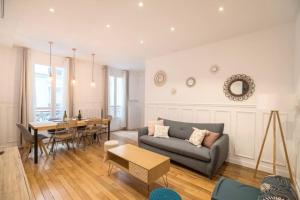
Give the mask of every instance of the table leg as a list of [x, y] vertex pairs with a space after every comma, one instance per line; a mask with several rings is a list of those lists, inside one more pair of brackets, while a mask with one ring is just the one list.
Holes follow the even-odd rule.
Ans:
[[162, 176], [165, 186], [168, 187], [168, 183], [167, 174], [166, 174]]
[[38, 164], [38, 130], [36, 129], [34, 129], [34, 163], [37, 164]]
[[109, 119], [108, 126], [108, 140], [110, 140], [110, 121]]
[[108, 172], [108, 176], [110, 176], [113, 168], [113, 166], [110, 162], [109, 165]]
[[[28, 130], [31, 134], [31, 128], [32, 127], [28, 126]], [[29, 150], [29, 153], [31, 153], [31, 147]]]

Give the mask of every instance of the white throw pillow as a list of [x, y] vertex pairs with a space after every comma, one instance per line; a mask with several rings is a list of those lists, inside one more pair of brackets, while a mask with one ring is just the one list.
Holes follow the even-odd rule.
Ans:
[[155, 125], [159, 125], [163, 126], [163, 120], [150, 120], [152, 121], [148, 121], [148, 134], [149, 136], [153, 136], [154, 134], [155, 129]]
[[208, 130], [201, 130], [193, 127], [194, 130], [190, 137], [188, 141], [194, 145], [198, 146], [196, 147], [200, 147], [203, 145], [201, 145], [206, 135], [207, 131]]
[[168, 134], [169, 126], [167, 126], [155, 125], [154, 137], [167, 138], [169, 138]]

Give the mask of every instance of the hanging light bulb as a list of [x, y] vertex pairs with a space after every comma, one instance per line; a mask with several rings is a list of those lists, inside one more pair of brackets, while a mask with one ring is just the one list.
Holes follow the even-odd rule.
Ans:
[[92, 80], [90, 85], [91, 87], [95, 87], [94, 74], [94, 59], [95, 55], [93, 52], [92, 57]]
[[90, 86], [94, 88], [95, 86], [95, 82], [93, 80], [90, 85], [92, 85]]
[[75, 76], [76, 77], [75, 73], [76, 69], [75, 66], [76, 68], [76, 63], [75, 65], [76, 59], [75, 61], [76, 57], [75, 55], [76, 51], [76, 48], [71, 49], [73, 50], [73, 60], [72, 64], [73, 64], [72, 68], [73, 72], [72, 83], [74, 86], [76, 82]]
[[51, 82], [53, 78], [52, 69], [52, 48], [53, 42], [51, 41], [49, 41], [49, 79]]

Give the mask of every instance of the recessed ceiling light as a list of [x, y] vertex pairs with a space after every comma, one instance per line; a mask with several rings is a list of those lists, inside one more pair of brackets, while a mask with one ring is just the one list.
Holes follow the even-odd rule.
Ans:
[[175, 27], [171, 27], [170, 30], [172, 32], [176, 31], [175, 30]]
[[144, 5], [143, 2], [139, 2], [138, 6], [141, 7], [145, 6]]
[[144, 42], [143, 40], [140, 40], [140, 43], [141, 45], [145, 43]]
[[53, 8], [49, 8], [49, 11], [52, 13], [56, 12], [55, 11], [55, 9]]
[[224, 7], [221, 6], [218, 8], [219, 12], [223, 12], [224, 11]]
[[111, 26], [112, 25], [108, 24], [107, 23], [106, 28], [110, 28]]

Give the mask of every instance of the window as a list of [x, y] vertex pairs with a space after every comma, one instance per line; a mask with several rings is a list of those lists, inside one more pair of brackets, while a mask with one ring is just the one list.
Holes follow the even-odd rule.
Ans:
[[126, 111], [126, 104], [125, 106], [126, 98], [126, 80], [125, 75], [122, 71], [121, 73], [117, 73], [113, 74], [113, 72], [109, 77], [109, 113], [112, 117], [111, 128], [111, 130], [118, 130], [122, 128], [126, 127], [126, 115], [125, 117]]
[[50, 67], [45, 65], [36, 64], [34, 65], [35, 93], [35, 104], [34, 115], [35, 121], [45, 121], [51, 118], [62, 118], [65, 110], [66, 110], [66, 88], [67, 82], [66, 69], [63, 67], [53, 67], [52, 72], [53, 70], [53, 79], [50, 81], [49, 76]]

